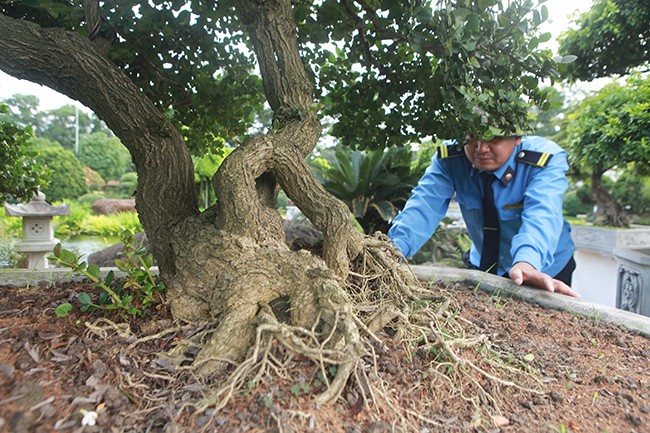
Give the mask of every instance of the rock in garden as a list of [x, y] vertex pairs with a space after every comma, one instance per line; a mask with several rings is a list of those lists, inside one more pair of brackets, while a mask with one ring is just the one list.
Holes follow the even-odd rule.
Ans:
[[120, 199], [106, 198], [97, 200], [92, 204], [92, 208], [95, 213], [100, 215], [104, 215], [115, 214], [123, 212], [136, 212], [135, 203], [135, 199], [132, 198], [128, 199]]

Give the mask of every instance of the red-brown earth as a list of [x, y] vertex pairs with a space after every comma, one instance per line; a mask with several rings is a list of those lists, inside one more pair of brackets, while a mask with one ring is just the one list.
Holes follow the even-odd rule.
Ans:
[[[75, 302], [77, 292], [93, 289], [80, 284], [66, 283], [52, 286], [45, 284], [32, 288], [0, 287], [0, 432], [188, 432], [209, 431], [228, 432], [299, 431], [367, 433], [402, 431], [390, 411], [378, 401], [364, 406], [352, 390], [345, 392], [335, 405], [317, 405], [313, 398], [319, 389], [313, 364], [296, 357], [282, 375], [266, 375], [252, 387], [237, 393], [224, 409], [194, 412], [192, 405], [211, 388], [190, 374], [182, 375], [157, 354], [170, 349], [176, 341], [187, 338], [196, 330], [184, 329], [133, 346], [134, 340], [175, 326], [165, 305], [159, 304], [148, 317], [127, 320], [111, 318], [130, 334], [108, 327], [99, 313], [81, 313], [76, 309], [66, 318], [57, 318], [53, 308], [64, 302]], [[516, 364], [529, 366], [531, 380], [521, 385], [539, 390], [533, 394], [506, 387], [494, 403], [477, 399], [492, 416], [486, 420], [471, 402], [463, 399], [463, 390], [428, 385], [424, 373], [432, 368], [431, 354], [398, 341], [387, 333], [378, 333], [384, 345], [377, 345], [377, 375], [383, 378], [392, 402], [404, 413], [412, 413], [408, 429], [422, 433], [443, 431], [496, 432], [650, 432], [650, 340], [624, 329], [598, 320], [550, 310], [511, 299], [495, 297], [459, 284], [445, 289], [454, 300], [451, 305], [470, 335], [486, 335], [494, 348]], [[96, 426], [82, 426], [82, 410], [98, 412]], [[490, 382], [479, 378], [482, 387], [489, 393]]]

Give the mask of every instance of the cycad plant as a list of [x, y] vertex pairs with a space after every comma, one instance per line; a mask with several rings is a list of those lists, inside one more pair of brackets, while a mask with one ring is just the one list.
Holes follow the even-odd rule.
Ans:
[[346, 147], [337, 147], [333, 153], [329, 153], [324, 159], [314, 164], [314, 172], [328, 192], [329, 192], [346, 203], [366, 234], [378, 231], [386, 232], [390, 221], [395, 217], [398, 211], [402, 208], [417, 180], [411, 170], [411, 152], [409, 147], [399, 148], [395, 147], [382, 151], [366, 151], [352, 150]]

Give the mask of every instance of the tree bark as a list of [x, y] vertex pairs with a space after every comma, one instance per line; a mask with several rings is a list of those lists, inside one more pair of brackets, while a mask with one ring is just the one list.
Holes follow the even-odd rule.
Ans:
[[[91, 108], [115, 133], [130, 151], [138, 173], [137, 209], [168, 288], [172, 311], [175, 317], [190, 321], [207, 321], [219, 323], [211, 340], [195, 361], [203, 374], [217, 371], [241, 357], [252, 342], [258, 308], [286, 296], [291, 306], [289, 310], [292, 324], [311, 327], [318, 317], [324, 330], [338, 321], [349, 353], [355, 353], [358, 335], [341, 282], [348, 274], [351, 260], [362, 251], [364, 238], [357, 230], [345, 205], [327, 193], [311, 172], [305, 161], [321, 134], [321, 126], [310, 108], [313, 89], [300, 58], [290, 0], [240, 0], [237, 10], [251, 37], [262, 73], [266, 95], [275, 114], [273, 133], [253, 138], [233, 151], [224, 161], [213, 180], [218, 204], [199, 216], [191, 159], [180, 135], [130, 79], [100, 54], [91, 42], [74, 33], [56, 29], [48, 29], [0, 15], [0, 68], [13, 75], [50, 86]], [[324, 234], [324, 260], [305, 252], [293, 252], [286, 246], [282, 220], [275, 207], [279, 187]]]
[[609, 192], [602, 187], [602, 180], [603, 172], [597, 172], [593, 172], [591, 177], [592, 181], [592, 189], [596, 203], [599, 209], [602, 209], [605, 218], [602, 224], [617, 227], [625, 227], [629, 226], [629, 218], [619, 202], [609, 194]]
[[191, 158], [181, 136], [162, 114], [131, 81], [128, 77], [102, 55], [90, 41], [78, 34], [55, 28], [42, 28], [32, 23], [0, 15], [0, 69], [18, 78], [25, 79], [50, 87], [78, 101], [95, 112], [121, 140], [130, 152], [138, 174], [136, 205], [141, 221], [149, 239], [163, 275], [175, 273], [174, 256], [169, 239], [168, 233], [179, 222], [198, 213]]

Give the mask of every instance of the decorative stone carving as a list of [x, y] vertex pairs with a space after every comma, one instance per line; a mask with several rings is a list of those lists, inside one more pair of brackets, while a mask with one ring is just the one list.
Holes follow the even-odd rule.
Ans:
[[49, 267], [47, 255], [60, 240], [54, 238], [53, 216], [68, 216], [70, 210], [68, 205], [53, 206], [45, 201], [45, 195], [39, 191], [32, 199], [29, 203], [14, 205], [5, 204], [6, 216], [22, 217], [23, 227], [23, 240], [15, 245], [16, 251], [26, 253], [28, 257], [28, 265], [30, 269], [46, 269]]
[[619, 282], [618, 305], [617, 307], [623, 310], [639, 314], [640, 312], [640, 304], [641, 292], [643, 285], [643, 280], [640, 273], [632, 269], [625, 266], [619, 266]]

